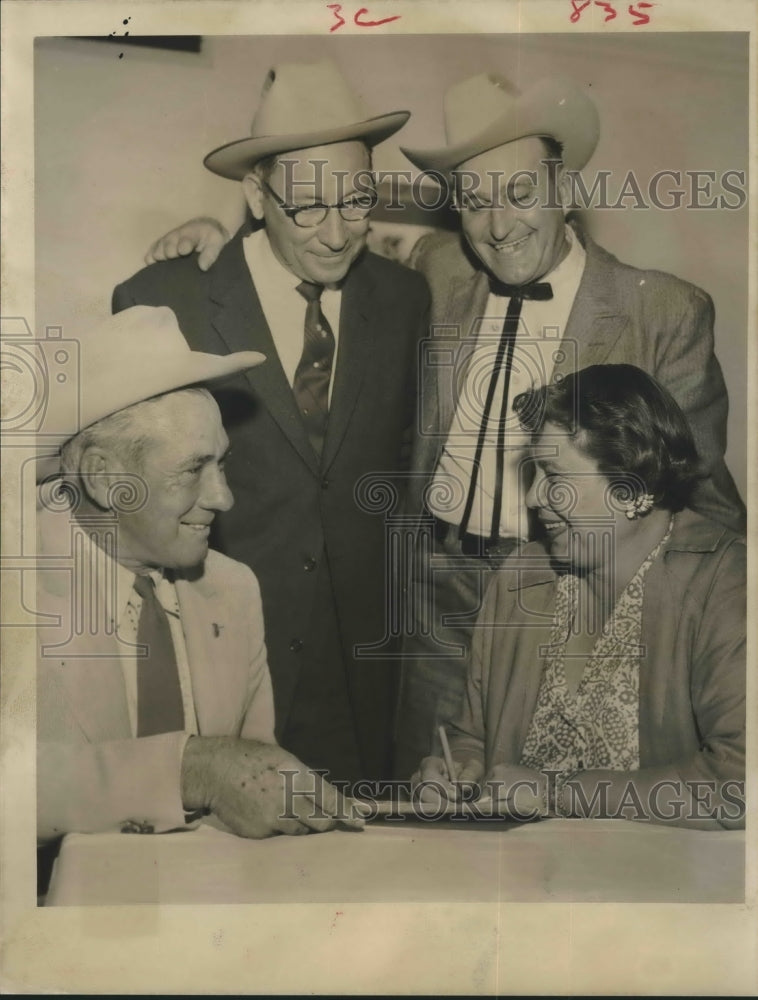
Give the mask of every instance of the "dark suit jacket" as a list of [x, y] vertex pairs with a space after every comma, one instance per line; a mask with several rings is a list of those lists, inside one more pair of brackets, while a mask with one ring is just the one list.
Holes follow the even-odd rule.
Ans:
[[[691, 505], [695, 510], [743, 534], [745, 529], [745, 509], [724, 460], [728, 399], [723, 377], [713, 349], [714, 304], [704, 291], [671, 275], [657, 271], [641, 270], [622, 263], [579, 232], [587, 256], [584, 273], [560, 345], [562, 359], [555, 364], [555, 372], [568, 372], [594, 364], [632, 363], [656, 377], [674, 396], [690, 422], [704, 473], [708, 476], [695, 490]], [[452, 420], [465, 367], [474, 344], [477, 318], [483, 316], [489, 291], [487, 274], [464, 249], [460, 235], [444, 233], [423, 238], [415, 249], [411, 263], [427, 277], [432, 291], [435, 364], [424, 364], [419, 435], [412, 468], [420, 474], [412, 483], [416, 492], [412, 509], [422, 510], [421, 486], [436, 466]]]
[[363, 475], [398, 472], [414, 416], [417, 343], [428, 327], [429, 291], [423, 278], [406, 268], [366, 252], [353, 266], [343, 286], [338, 353], [327, 433], [321, 462], [311, 447], [247, 269], [242, 247], [243, 227], [207, 273], [200, 272], [194, 257], [153, 264], [116, 288], [112, 302], [115, 311], [137, 304], [170, 306], [191, 348], [219, 354], [248, 349], [264, 352], [268, 362], [238, 378], [218, 396], [232, 448], [226, 471], [236, 505], [218, 518], [214, 547], [252, 567], [259, 581], [263, 598], [267, 645], [274, 690], [278, 738], [285, 725], [302, 661], [307, 659], [311, 608], [315, 598], [316, 565], [328, 557], [351, 693], [366, 776], [386, 775], [395, 695], [395, 667], [389, 661], [355, 660], [354, 646], [376, 642], [384, 637], [386, 600], [384, 516], [361, 509], [354, 494]]

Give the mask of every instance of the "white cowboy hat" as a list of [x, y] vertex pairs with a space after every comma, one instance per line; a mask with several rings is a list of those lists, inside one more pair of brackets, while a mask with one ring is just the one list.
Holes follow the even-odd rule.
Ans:
[[594, 103], [576, 82], [562, 77], [545, 77], [521, 93], [503, 78], [494, 74], [481, 74], [456, 84], [447, 91], [444, 101], [444, 112], [447, 146], [430, 150], [400, 148], [413, 164], [423, 170], [443, 173], [453, 170], [465, 161], [484, 152], [518, 139], [533, 136], [553, 138], [563, 147], [563, 162], [568, 169], [580, 170], [593, 155], [599, 136], [599, 117]]
[[[183, 336], [174, 313], [170, 308], [137, 305], [104, 319], [94, 328], [78, 337], [78, 364], [70, 377], [60, 384], [50, 384], [48, 403], [41, 432], [46, 437], [56, 437], [59, 446], [83, 429], [112, 414], [141, 401], [191, 385], [212, 383], [261, 364], [266, 358], [260, 352], [246, 351], [218, 355], [193, 351]], [[37, 480], [56, 473], [58, 468], [49, 455], [38, 463]]]
[[317, 63], [283, 64], [270, 70], [265, 80], [260, 103], [251, 126], [251, 136], [219, 147], [205, 157], [204, 164], [209, 170], [227, 179], [242, 180], [256, 162], [269, 155], [334, 143], [360, 139], [373, 146], [384, 140], [401, 128], [411, 115], [407, 110], [367, 118], [364, 109], [333, 61], [325, 60]]

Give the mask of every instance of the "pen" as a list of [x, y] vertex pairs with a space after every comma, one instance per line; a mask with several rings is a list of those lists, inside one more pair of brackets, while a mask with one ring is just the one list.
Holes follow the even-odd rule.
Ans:
[[449, 779], [452, 783], [455, 779], [456, 769], [452, 757], [446, 733], [444, 725], [438, 726], [438, 732], [442, 747], [442, 750]]

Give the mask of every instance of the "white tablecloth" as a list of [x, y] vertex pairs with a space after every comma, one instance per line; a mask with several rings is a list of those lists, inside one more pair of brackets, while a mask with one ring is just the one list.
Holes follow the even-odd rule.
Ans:
[[65, 838], [52, 880], [46, 905], [319, 902], [369, 903], [378, 902], [606, 901], [611, 902], [741, 902], [744, 898], [744, 833], [737, 831], [699, 831], [622, 821], [552, 819], [532, 824], [388, 821], [376, 821], [361, 832], [343, 831], [249, 842], [204, 825], [195, 831], [158, 835], [112, 834], [92, 835], [72, 834]]

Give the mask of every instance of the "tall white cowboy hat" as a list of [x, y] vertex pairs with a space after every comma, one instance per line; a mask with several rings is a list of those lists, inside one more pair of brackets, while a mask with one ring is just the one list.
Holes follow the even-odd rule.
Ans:
[[214, 173], [231, 180], [242, 180], [256, 162], [272, 154], [359, 139], [373, 146], [388, 138], [403, 126], [410, 116], [409, 111], [399, 111], [368, 118], [363, 107], [332, 59], [314, 63], [282, 64], [269, 70], [264, 84], [260, 104], [252, 123], [250, 137], [226, 144], [209, 153], [204, 160], [205, 166]]
[[484, 152], [518, 139], [533, 136], [552, 138], [562, 145], [564, 166], [572, 170], [581, 169], [593, 155], [599, 136], [599, 117], [595, 104], [576, 82], [564, 77], [545, 77], [521, 92], [502, 77], [495, 74], [481, 74], [453, 85], [446, 93], [444, 101], [444, 117], [448, 146], [429, 150], [401, 148], [409, 160], [422, 170], [444, 173], [453, 170], [465, 161]]
[[[174, 313], [170, 308], [137, 305], [104, 319], [93, 328], [76, 338], [78, 358], [69, 378], [61, 384], [50, 384], [48, 403], [41, 431], [43, 437], [57, 439], [58, 446], [96, 422], [131, 405], [168, 392], [192, 385], [213, 383], [261, 364], [266, 358], [260, 352], [246, 351], [218, 355], [193, 351], [183, 336]], [[37, 481], [59, 470], [49, 455], [37, 465]]]

